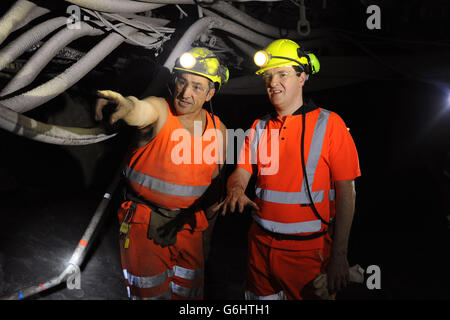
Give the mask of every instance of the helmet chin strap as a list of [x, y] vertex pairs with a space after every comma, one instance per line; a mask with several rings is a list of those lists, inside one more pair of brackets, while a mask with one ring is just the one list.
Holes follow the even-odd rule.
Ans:
[[171, 97], [173, 97], [173, 94], [170, 83], [167, 83], [167, 88]]
[[[217, 138], [218, 136], [218, 134], [216, 125], [214, 117], [214, 113], [212, 105], [212, 97], [209, 101], [210, 112], [216, 135]], [[222, 181], [223, 170], [223, 166], [220, 165], [220, 163], [218, 163], [218, 171], [219, 169], [218, 176], [221, 181]], [[218, 157], [219, 162], [220, 162], [221, 156], [221, 149], [219, 144]], [[221, 196], [220, 201], [222, 201], [222, 193], [221, 191]]]

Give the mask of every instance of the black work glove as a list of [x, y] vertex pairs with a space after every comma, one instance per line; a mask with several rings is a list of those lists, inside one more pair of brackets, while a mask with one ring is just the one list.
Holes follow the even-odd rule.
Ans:
[[194, 231], [196, 224], [195, 211], [191, 209], [185, 209], [180, 212], [176, 215], [172, 217], [165, 214], [160, 213], [156, 211], [152, 211], [150, 221], [148, 233], [148, 238], [153, 240], [157, 244], [162, 245], [160, 246], [165, 247], [176, 244], [177, 239], [177, 233], [182, 230], [185, 224], [188, 223]]

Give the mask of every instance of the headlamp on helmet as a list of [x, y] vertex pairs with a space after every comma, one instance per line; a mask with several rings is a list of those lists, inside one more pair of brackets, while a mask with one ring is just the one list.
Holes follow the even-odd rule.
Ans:
[[196, 62], [196, 58], [189, 52], [184, 52], [180, 57], [180, 63], [181, 67], [188, 69], [192, 69], [195, 66]]
[[254, 62], [257, 66], [261, 67], [265, 66], [269, 62], [270, 58], [269, 54], [265, 51], [264, 50], [260, 50], [254, 54]]
[[260, 69], [255, 73], [259, 75], [265, 71], [272, 68], [288, 66], [300, 66], [304, 70], [307, 75], [314, 74], [318, 72], [320, 68], [320, 64], [317, 58], [314, 54], [304, 52], [296, 42], [286, 39], [280, 39], [271, 43], [263, 50], [258, 51], [254, 55], [254, 62]]
[[191, 73], [206, 77], [215, 84], [217, 89], [219, 89], [221, 85], [227, 82], [229, 77], [229, 73], [228, 68], [221, 64], [215, 54], [206, 48], [196, 47], [182, 54], [176, 62], [174, 68], [174, 70], [182, 71]]

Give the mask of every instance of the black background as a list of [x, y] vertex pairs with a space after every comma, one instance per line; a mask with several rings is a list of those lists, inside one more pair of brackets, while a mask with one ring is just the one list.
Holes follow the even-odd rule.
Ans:
[[[405, 72], [331, 88], [315, 90], [305, 87], [305, 95], [313, 99], [317, 105], [338, 113], [347, 123], [358, 150], [362, 176], [356, 180], [357, 200], [348, 256], [350, 265], [359, 264], [364, 268], [377, 264], [381, 270], [381, 290], [368, 290], [364, 285], [351, 285], [337, 296], [338, 300], [405, 300], [450, 299], [449, 251], [449, 178], [443, 175], [445, 155], [450, 149], [450, 116], [449, 87], [405, 75], [417, 69], [417, 65], [411, 65]], [[83, 153], [88, 147], [63, 147], [32, 141], [0, 130], [0, 216], [2, 220], [0, 236], [0, 295], [5, 295], [46, 280], [61, 272], [84, 231], [127, 147], [132, 132], [122, 127], [119, 136], [103, 143], [106, 151], [96, 166], [94, 178], [87, 185], [81, 166], [72, 155], [73, 149]], [[105, 221], [82, 266], [81, 290], [69, 290], [62, 285], [31, 298], [46, 300], [96, 300], [127, 299], [121, 271], [115, 210], [118, 202], [114, 198]], [[209, 300], [241, 299], [245, 280], [246, 234], [250, 221], [246, 211], [243, 215], [229, 213], [217, 221], [210, 258], [207, 265], [205, 298]], [[365, 27], [366, 15], [362, 6], [353, 5], [350, 25], [365, 33], [420, 41], [444, 39], [441, 46], [416, 45], [404, 48], [394, 42], [375, 48], [382, 60], [394, 52], [406, 56], [435, 52], [449, 56], [449, 19], [424, 21], [415, 16], [406, 22], [393, 10], [384, 16], [382, 31], [368, 31]], [[254, 120], [272, 109], [265, 95], [218, 95], [213, 98], [214, 111], [229, 128], [248, 128]], [[112, 85], [123, 93], [144, 90], [152, 73], [142, 72], [142, 64], [136, 64], [114, 80], [106, 72], [103, 78], [86, 76], [82, 83], [67, 92], [70, 96], [92, 107], [95, 97], [82, 95], [100, 83], [103, 88]], [[40, 107], [27, 115], [45, 120], [46, 114]], [[449, 58], [434, 61], [438, 67], [449, 68]], [[59, 97], [47, 105], [49, 114], [63, 99]], [[313, 81], [320, 82], [320, 72]]]

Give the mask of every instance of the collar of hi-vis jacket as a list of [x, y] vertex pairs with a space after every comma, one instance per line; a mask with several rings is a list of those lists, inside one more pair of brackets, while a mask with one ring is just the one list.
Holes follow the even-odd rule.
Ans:
[[[313, 101], [312, 99], [308, 99], [308, 101], [301, 106], [294, 112], [293, 111], [292, 115], [301, 115], [303, 111], [302, 112], [303, 107], [305, 111], [305, 114], [309, 112], [313, 111], [319, 108]], [[272, 119], [276, 119], [278, 116], [278, 114], [275, 110], [270, 113], [270, 118]]]

